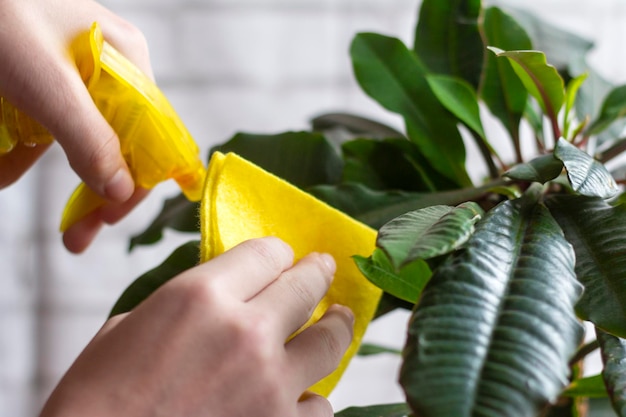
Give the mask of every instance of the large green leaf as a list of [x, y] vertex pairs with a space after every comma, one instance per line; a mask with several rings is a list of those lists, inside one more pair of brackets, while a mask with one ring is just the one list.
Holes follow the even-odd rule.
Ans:
[[402, 403], [400, 404], [389, 404], [372, 406], [362, 407], [351, 407], [335, 414], [335, 417], [408, 417], [410, 411], [407, 404]]
[[460, 186], [470, 186], [471, 182], [465, 168], [465, 146], [456, 125], [456, 120], [439, 102], [430, 89], [425, 77], [427, 70], [417, 57], [400, 40], [373, 33], [363, 33], [356, 35], [350, 48], [355, 76], [364, 91], [384, 107], [403, 116], [405, 121], [409, 138], [417, 144], [432, 165], [440, 174], [448, 177]]
[[604, 364], [602, 375], [614, 409], [619, 417], [626, 417], [626, 340], [606, 333], [598, 329], [596, 331], [601, 348], [602, 359]]
[[[493, 115], [497, 117], [507, 130], [521, 159], [521, 152], [519, 145], [519, 128], [521, 119], [525, 109], [528, 95], [524, 86], [512, 68], [510, 63], [506, 60], [499, 59], [492, 54], [488, 54], [480, 95]], [[505, 50], [529, 50], [532, 46], [530, 39], [522, 27], [510, 16], [498, 8], [493, 7], [485, 9], [483, 27], [487, 44]]]
[[574, 190], [583, 195], [591, 197], [611, 198], [618, 194], [619, 189], [614, 179], [604, 165], [594, 159], [589, 155], [568, 142], [561, 137], [557, 143], [554, 153], [555, 157], [562, 161], [567, 171], [568, 178]]
[[450, 191], [428, 193], [393, 191], [380, 191], [372, 190], [360, 184], [343, 184], [336, 186], [316, 186], [307, 190], [313, 195], [349, 215], [377, 229], [394, 218], [410, 211], [435, 205], [457, 205], [463, 202], [477, 199], [495, 189], [496, 185]]
[[563, 196], [551, 196], [546, 202], [551, 212], [562, 228], [568, 240], [574, 247], [576, 254], [576, 273], [579, 280], [584, 286], [585, 290], [576, 308], [580, 317], [593, 323], [604, 330], [626, 338], [626, 255], [626, 207], [622, 206], [613, 207], [601, 199], [581, 196]]
[[564, 86], [564, 82], [555, 67], [547, 63], [545, 53], [538, 51], [504, 51], [498, 48], [489, 47], [499, 57], [504, 57], [508, 59], [517, 75], [520, 79], [529, 93], [537, 100], [546, 116], [555, 123], [557, 122], [557, 115], [563, 104], [565, 95]]
[[362, 273], [369, 281], [389, 294], [399, 299], [412, 303], [416, 303], [431, 275], [431, 271], [426, 262], [419, 260], [409, 264], [401, 268], [395, 268], [382, 250], [376, 249], [370, 257], [354, 256], [354, 260], [357, 266]]
[[477, 226], [476, 231], [463, 250], [454, 255], [435, 272], [411, 318], [400, 379], [413, 411], [421, 417], [489, 416], [494, 417], [534, 416], [548, 403], [555, 400], [568, 383], [569, 369], [568, 362], [580, 341], [583, 333], [582, 327], [574, 315], [574, 304], [583, 289], [574, 276], [574, 252], [546, 207], [535, 202], [535, 198], [525, 197], [517, 200], [506, 201], [490, 211]]
[[377, 244], [389, 257], [396, 269], [417, 259], [428, 259], [447, 254], [458, 248], [467, 241], [473, 232], [475, 223], [482, 217], [483, 211], [475, 202], [468, 202], [455, 207], [441, 205], [427, 207], [422, 209], [409, 212], [394, 219], [382, 227], [379, 231], [377, 239]]
[[266, 135], [239, 133], [227, 142], [213, 149], [224, 153], [229, 152], [234, 152], [272, 173], [301, 188], [319, 184], [331, 184], [336, 183], [340, 180], [343, 164], [339, 154], [333, 145], [328, 142], [322, 134], [313, 132], [287, 132], [275, 135]]
[[517, 180], [545, 183], [559, 176], [563, 169], [563, 162], [556, 158], [552, 154], [540, 156], [526, 163], [516, 165], [504, 174], [507, 177]]
[[142, 275], [133, 282], [122, 294], [113, 307], [110, 316], [128, 312], [132, 310], [161, 286], [172, 278], [186, 270], [191, 268], [199, 263], [200, 255], [200, 241], [191, 241], [176, 249], [163, 263]]
[[616, 121], [626, 116], [626, 84], [613, 89], [605, 98], [601, 108], [600, 113], [596, 119], [591, 123], [587, 129], [587, 133], [590, 135], [597, 134], [603, 131]]
[[414, 50], [430, 70], [434, 72], [458, 77], [463, 79], [469, 83], [476, 89], [479, 83], [483, 65], [484, 47], [479, 28], [479, 21], [482, 7], [480, 0], [451, 0], [447, 1], [435, 0], [423, 0], [421, 7], [418, 22], [416, 28]]
[[326, 113], [315, 117], [311, 121], [313, 131], [320, 132], [326, 134], [330, 131], [339, 131], [345, 135], [352, 137], [362, 137], [379, 139], [392, 138], [404, 138], [403, 134], [399, 132], [394, 128], [379, 122], [357, 115], [346, 113]]
[[162, 210], [149, 226], [141, 233], [130, 238], [129, 251], [138, 245], [146, 245], [155, 243], [162, 239], [164, 229], [169, 228], [183, 232], [199, 232], [199, 203], [195, 202], [190, 202], [183, 194], [179, 194], [178, 196], [165, 200]]

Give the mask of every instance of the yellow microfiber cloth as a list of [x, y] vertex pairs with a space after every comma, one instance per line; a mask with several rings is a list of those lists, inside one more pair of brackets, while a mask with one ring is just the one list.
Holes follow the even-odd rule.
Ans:
[[270, 236], [279, 237], [293, 248], [297, 260], [312, 252], [327, 252], [335, 258], [337, 269], [333, 283], [326, 296], [320, 303], [305, 327], [317, 321], [331, 304], [341, 304], [350, 308], [355, 315], [354, 338], [339, 366], [334, 372], [312, 387], [312, 391], [327, 397], [339, 380], [350, 360], [357, 351], [364, 333], [375, 312], [382, 292], [363, 277], [351, 258], [354, 254], [369, 256], [375, 248], [376, 231], [333, 208], [301, 190], [233, 153], [223, 154], [216, 152], [211, 157], [201, 208], [201, 261], [206, 261], [248, 239]]

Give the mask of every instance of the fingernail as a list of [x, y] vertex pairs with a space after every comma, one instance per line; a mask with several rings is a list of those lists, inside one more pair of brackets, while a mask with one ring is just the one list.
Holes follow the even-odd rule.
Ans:
[[132, 178], [126, 169], [120, 168], [113, 176], [105, 186], [104, 189], [105, 196], [110, 200], [117, 202], [123, 202], [129, 199], [134, 191], [134, 183]]
[[323, 261], [331, 272], [334, 274], [336, 270], [336, 264], [334, 259], [331, 255], [326, 253], [325, 253], [320, 254], [320, 255]]

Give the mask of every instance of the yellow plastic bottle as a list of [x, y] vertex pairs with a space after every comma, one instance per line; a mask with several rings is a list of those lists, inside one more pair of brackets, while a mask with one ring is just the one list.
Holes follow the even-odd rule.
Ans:
[[[149, 189], [161, 182], [172, 178], [178, 183], [186, 197], [193, 201], [200, 201], [206, 169], [200, 157], [197, 145], [166, 98], [157, 86], [134, 65], [104, 40], [99, 26], [95, 22], [90, 31], [76, 40], [70, 49], [80, 73], [95, 104], [119, 137], [121, 150], [137, 186]], [[44, 128], [28, 116], [18, 111], [4, 99], [0, 98], [0, 155], [10, 152], [19, 141], [27, 145], [52, 142], [52, 137]], [[63, 213], [60, 229], [63, 231], [106, 202], [81, 182], [70, 198]]]

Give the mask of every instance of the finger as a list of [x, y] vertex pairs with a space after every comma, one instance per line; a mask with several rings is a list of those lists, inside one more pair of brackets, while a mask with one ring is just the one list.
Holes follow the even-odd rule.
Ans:
[[325, 398], [319, 395], [307, 391], [300, 399], [297, 406], [297, 412], [299, 417], [333, 417], [334, 414], [333, 409], [329, 401]]
[[276, 237], [266, 237], [246, 241], [238, 245], [219, 256], [191, 270], [186, 275], [186, 280], [209, 280], [212, 286], [221, 294], [234, 296], [238, 300], [247, 301], [276, 279], [293, 264], [293, 250], [285, 243]]
[[319, 321], [305, 330], [286, 344], [286, 351], [289, 359], [290, 369], [294, 370], [296, 388], [301, 386], [303, 390], [314, 384], [335, 370], [339, 364], [352, 339], [354, 318], [350, 310], [346, 307], [333, 304]]
[[96, 341], [104, 336], [111, 331], [121, 323], [131, 312], [119, 314], [108, 319], [102, 327], [94, 337], [93, 340]]
[[114, 203], [108, 204], [100, 209], [100, 216], [103, 222], [107, 224], [114, 224], [124, 217], [133, 209], [148, 195], [150, 191], [141, 187], [137, 187], [131, 197], [123, 203]]
[[87, 248], [103, 225], [103, 222], [100, 216], [100, 209], [97, 209], [74, 224], [63, 233], [63, 242], [68, 251], [75, 253], [81, 253]]
[[279, 279], [268, 286], [250, 301], [261, 311], [268, 311], [276, 318], [280, 326], [281, 335], [286, 339], [302, 326], [309, 319], [315, 308], [329, 288], [336, 268], [334, 260], [330, 255], [313, 253], [307, 256], [281, 275]]
[[5, 188], [17, 181], [39, 158], [47, 150], [50, 145], [38, 145], [33, 147], [29, 147], [19, 143], [10, 152], [4, 155], [0, 156], [0, 189]]

